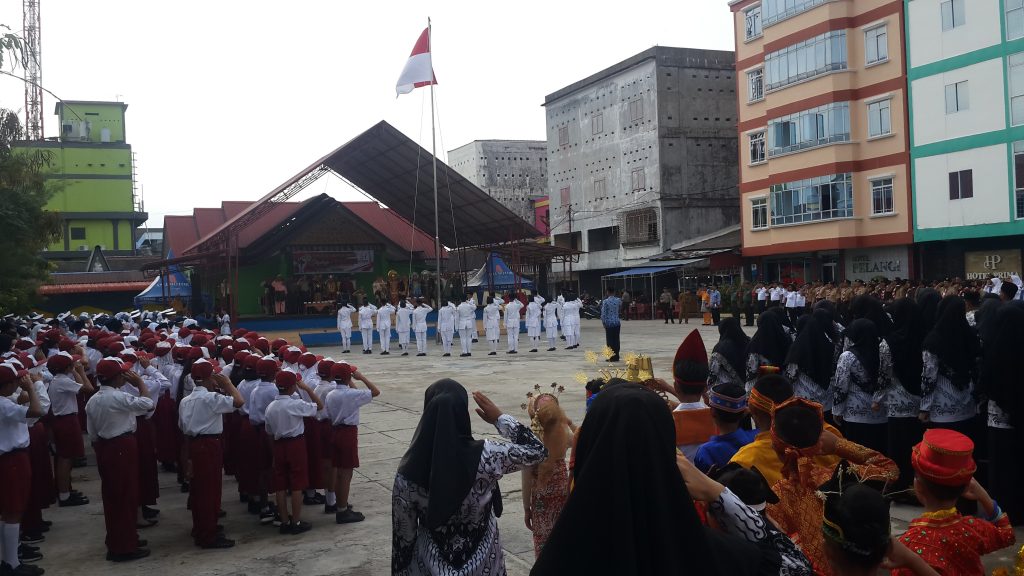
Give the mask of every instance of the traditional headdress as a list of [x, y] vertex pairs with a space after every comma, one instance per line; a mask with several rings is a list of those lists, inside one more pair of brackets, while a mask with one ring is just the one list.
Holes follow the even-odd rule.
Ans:
[[537, 416], [535, 405], [539, 398], [546, 395], [554, 398], [557, 402], [560, 395], [565, 390], [564, 386], [561, 386], [556, 383], [550, 383], [550, 391], [542, 391], [541, 384], [535, 384], [532, 391], [526, 393], [527, 401], [521, 404], [521, 409], [525, 410], [530, 418], [530, 422], [531, 430], [539, 437], [543, 437], [543, 431]]
[[[708, 398], [708, 403], [710, 407], [724, 412], [735, 413], [742, 413], [747, 409], [748, 401], [746, 395], [742, 394], [737, 397], [730, 395], [724, 391], [725, 385], [720, 384], [713, 387], [709, 393]], [[742, 386], [739, 390], [742, 391]]]
[[890, 547], [890, 519], [889, 504], [881, 493], [885, 483], [861, 481], [845, 460], [838, 464], [831, 478], [819, 488], [817, 494], [824, 502], [822, 531], [825, 539], [837, 545], [846, 553], [873, 563], [880, 561]]
[[[824, 427], [824, 420], [821, 404], [799, 397], [795, 396], [775, 407], [772, 413], [771, 439], [775, 450], [785, 455], [784, 462], [795, 457], [810, 457], [817, 456], [820, 452], [820, 437]], [[790, 408], [803, 408], [808, 413], [813, 413], [816, 417], [814, 422], [809, 418], [804, 421], [790, 420], [786, 418], [779, 418], [780, 414]], [[809, 438], [817, 430], [815, 441], [806, 445], [795, 441], [792, 434], [799, 431], [807, 434]]]
[[683, 341], [678, 348], [674, 357], [672, 370], [674, 380], [677, 385], [684, 385], [705, 386], [709, 369], [709, 362], [705, 346], [698, 330], [694, 329]]
[[[751, 389], [748, 395], [748, 404], [750, 408], [755, 409], [770, 415], [776, 407], [775, 401], [763, 394], [757, 389], [755, 383], [755, 387]], [[759, 375], [761, 376], [780, 373], [780, 368], [768, 365], [763, 365], [758, 368]]]
[[914, 470], [924, 479], [935, 484], [947, 486], [963, 486], [970, 482], [977, 469], [973, 456], [974, 443], [969, 437], [952, 430], [936, 428], [925, 431], [922, 442], [913, 447], [911, 459]]

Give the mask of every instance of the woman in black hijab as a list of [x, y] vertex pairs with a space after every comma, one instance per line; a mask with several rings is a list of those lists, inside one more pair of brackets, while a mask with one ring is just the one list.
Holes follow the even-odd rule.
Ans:
[[505, 572], [496, 519], [500, 512], [498, 481], [502, 476], [543, 461], [547, 454], [542, 442], [525, 426], [502, 412], [482, 393], [474, 393], [478, 415], [510, 442], [475, 440], [472, 436], [467, 392], [463, 386], [453, 380], [443, 379], [426, 389], [423, 414], [408, 449], [399, 466], [393, 489], [393, 529], [392, 574], [415, 575], [455, 575], [500, 574]]
[[846, 337], [850, 345], [849, 349], [840, 356], [835, 375], [833, 415], [842, 426], [843, 434], [851, 441], [882, 453], [886, 447], [886, 436], [887, 414], [883, 406], [891, 373], [891, 359], [881, 357], [881, 344], [875, 323], [866, 318], [858, 318], [852, 322], [846, 331]]
[[869, 294], [864, 294], [854, 298], [851, 302], [850, 309], [850, 317], [852, 321], [861, 318], [865, 318], [871, 320], [875, 325], [879, 336], [884, 338], [892, 330], [892, 322], [885, 310], [882, 301], [875, 297]]
[[531, 572], [532, 576], [562, 576], [572, 574], [629, 576], [648, 576], [779, 573], [779, 561], [747, 541], [709, 530], [702, 525], [676, 461], [675, 430], [670, 411], [660, 396], [638, 385], [629, 383], [606, 387], [591, 406], [577, 443], [573, 492]]
[[731, 383], [742, 385], [745, 380], [745, 352], [750, 339], [743, 331], [737, 318], [731, 317], [723, 319], [719, 325], [719, 340], [714, 348], [710, 357], [708, 385], [709, 389], [718, 384]]
[[929, 333], [934, 326], [937, 319], [937, 307], [942, 298], [941, 294], [934, 288], [930, 287], [923, 287], [916, 292], [916, 302], [921, 314], [922, 323], [922, 327], [925, 334]]
[[[914, 471], [911, 465], [911, 448], [921, 440], [924, 428], [918, 418], [920, 407], [922, 360], [922, 343], [925, 335], [921, 313], [916, 303], [909, 298], [901, 298], [892, 303], [888, 309], [894, 324], [893, 330], [885, 337], [884, 342], [892, 359], [893, 374], [886, 400], [886, 407], [888, 419], [888, 438], [886, 454], [896, 462], [900, 470], [900, 476], [897, 482], [890, 487], [890, 491], [896, 493], [908, 490], [913, 485]], [[913, 501], [913, 496], [906, 497], [896, 496], [902, 500]]]
[[933, 328], [924, 340], [922, 348], [922, 393], [920, 417], [923, 422], [955, 430], [973, 438], [974, 434], [973, 420], [977, 413], [974, 396], [979, 350], [978, 339], [966, 320], [966, 308], [963, 299], [954, 294], [942, 299], [937, 307], [937, 319]]
[[829, 390], [835, 368], [834, 357], [835, 347], [834, 342], [829, 338], [827, 330], [831, 327], [831, 320], [825, 320], [826, 311], [822, 310], [822, 314], [805, 315], [799, 320], [804, 324], [794, 343], [789, 349], [785, 362], [785, 374], [793, 383], [795, 395], [822, 404], [823, 410], [830, 411], [832, 400]]
[[748, 393], [759, 375], [759, 367], [765, 365], [777, 366], [781, 369], [784, 365], [792, 340], [790, 333], [780, 318], [785, 316], [784, 312], [773, 312], [779, 308], [773, 308], [758, 317], [758, 328], [748, 344], [745, 352], [746, 358], [745, 374], [746, 380], [746, 389]]
[[1024, 498], [1021, 494], [1021, 488], [1024, 484], [1024, 468], [1019, 459], [1020, 448], [1024, 443], [1024, 386], [1021, 382], [1024, 370], [1024, 301], [1011, 301], [1000, 308], [991, 323], [990, 336], [984, 344], [984, 362], [981, 370], [980, 385], [982, 392], [989, 397], [988, 410], [989, 489], [1015, 525], [1024, 524]]

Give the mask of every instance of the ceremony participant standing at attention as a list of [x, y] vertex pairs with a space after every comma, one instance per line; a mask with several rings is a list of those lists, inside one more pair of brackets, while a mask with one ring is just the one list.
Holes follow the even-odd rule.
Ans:
[[[664, 318], [664, 323], [676, 323], [672, 312], [672, 308], [673, 298], [669, 288], [668, 287], [664, 287], [659, 297], [659, 308]], [[614, 289], [608, 289], [614, 294]]]
[[612, 350], [612, 355], [607, 361], [614, 362], [619, 361], [620, 345], [620, 332], [621, 328], [620, 315], [620, 309], [622, 302], [615, 294], [615, 288], [608, 288], [606, 296], [601, 305], [601, 316], [602, 324], [605, 330], [606, 338], [606, 345]]
[[411, 320], [413, 312], [413, 306], [407, 299], [401, 298], [399, 307], [396, 311], [396, 329], [398, 336], [398, 342], [402, 352], [401, 356], [408, 356], [410, 340]]
[[471, 355], [475, 318], [476, 307], [475, 298], [472, 293], [467, 293], [464, 301], [457, 306], [457, 316], [461, 350], [460, 357], [467, 357]]
[[[359, 467], [358, 440], [359, 410], [380, 394], [380, 390], [367, 378], [357, 371], [355, 367], [348, 364], [340, 363], [332, 367], [332, 376], [336, 386], [323, 400], [325, 410], [332, 425], [331, 458], [331, 472], [334, 476], [332, 484], [336, 491], [328, 494], [328, 504], [332, 504], [336, 515], [336, 524], [360, 522], [365, 518], [363, 514], [353, 510], [349, 502], [351, 482], [355, 469]], [[355, 378], [366, 384], [366, 389], [356, 389]]]
[[914, 496], [906, 491], [912, 487], [914, 474], [911, 462], [911, 449], [921, 438], [924, 428], [918, 417], [920, 410], [922, 359], [922, 342], [925, 336], [923, 326], [924, 322], [919, 308], [912, 299], [906, 297], [896, 300], [887, 308], [893, 322], [893, 330], [884, 338], [892, 357], [892, 377], [886, 393], [886, 407], [888, 422], [886, 454], [896, 462], [900, 470], [900, 479], [888, 489], [900, 501], [914, 503]]
[[391, 317], [396, 311], [395, 307], [389, 302], [385, 301], [383, 305], [378, 308], [376, 312], [376, 326], [380, 342], [381, 355], [389, 355], [392, 322]]
[[257, 360], [256, 373], [259, 379], [246, 401], [246, 407], [254, 434], [254, 457], [257, 471], [256, 498], [259, 504], [261, 524], [269, 524], [280, 520], [275, 511], [268, 503], [268, 497], [272, 484], [273, 463], [272, 444], [265, 431], [266, 409], [277, 397], [275, 381], [280, 365], [275, 357], [269, 355]]
[[453, 340], [457, 322], [457, 308], [454, 303], [449, 300], [446, 305], [439, 308], [437, 330], [442, 342], [443, 352], [442, 358], [451, 356]]
[[523, 307], [522, 302], [517, 298], [513, 297], [505, 306], [504, 310], [505, 316], [505, 323], [508, 346], [507, 354], [517, 354], [520, 332], [520, 313]]
[[[28, 450], [30, 445], [29, 419], [43, 417], [44, 412], [31, 378], [25, 370], [19, 370], [11, 363], [0, 364], [0, 480], [2, 484], [0, 491], [0, 564], [0, 574], [16, 576], [38, 576], [44, 573], [43, 569], [27, 564], [22, 564], [19, 558], [19, 540], [22, 517], [31, 494], [32, 486], [32, 468]], [[27, 404], [14, 402], [11, 397], [21, 392], [27, 396]]]
[[370, 304], [368, 300], [364, 297], [362, 305], [358, 310], [359, 326], [361, 335], [363, 354], [372, 354], [373, 332], [373, 323], [374, 317], [377, 311], [376, 307]]
[[351, 345], [351, 336], [353, 324], [351, 315], [357, 311], [350, 303], [346, 301], [339, 308], [337, 314], [337, 325], [341, 338], [342, 353], [349, 353]]
[[836, 370], [833, 389], [834, 401], [832, 411], [837, 423], [848, 440], [879, 452], [886, 451], [888, 414], [885, 407], [886, 397], [891, 378], [891, 359], [888, 346], [879, 340], [874, 322], [863, 318], [852, 321], [845, 334], [850, 343], [850, 348], [840, 356]]
[[556, 343], [558, 336], [558, 303], [555, 301], [550, 301], [543, 305], [543, 321], [545, 334], [548, 342], [548, 347], [547, 351], [556, 351]]
[[795, 395], [821, 404], [826, 412], [831, 412], [833, 401], [832, 380], [836, 370], [834, 359], [836, 345], [829, 338], [827, 332], [828, 328], [819, 316], [811, 316], [804, 319], [804, 325], [787, 353], [784, 367], [786, 376], [793, 383]]
[[226, 310], [222, 310], [220, 315], [217, 319], [220, 326], [220, 335], [231, 335], [232, 332], [231, 327], [231, 319], [229, 315]]
[[922, 347], [922, 390], [920, 419], [926, 426], [931, 423], [943, 428], [956, 430], [968, 436], [973, 432], [973, 421], [978, 411], [974, 397], [974, 381], [979, 350], [978, 339], [966, 320], [964, 300], [954, 294], [941, 299], [937, 311], [937, 318], [934, 327], [924, 340]]
[[531, 344], [530, 352], [534, 353], [538, 351], [540, 339], [542, 307], [545, 301], [543, 297], [536, 295], [526, 307], [525, 323]]
[[761, 366], [773, 366], [781, 369], [784, 365], [793, 341], [781, 320], [784, 315], [778, 311], [769, 311], [760, 316], [757, 321], [758, 327], [753, 336], [748, 343], [746, 351], [746, 380], [745, 387], [749, 391], [761, 373]]
[[490, 349], [488, 355], [492, 356], [496, 355], [497, 347], [500, 340], [500, 332], [501, 310], [500, 306], [495, 300], [494, 296], [488, 296], [486, 301], [487, 303], [483, 310], [483, 320], [485, 332], [485, 338], [488, 342]]
[[417, 352], [417, 356], [426, 356], [427, 344], [427, 324], [426, 320], [429, 313], [433, 310], [430, 306], [426, 304], [423, 298], [419, 297], [417, 300], [417, 305], [413, 311], [412, 326], [416, 336]]
[[47, 361], [48, 371], [54, 376], [48, 387], [51, 415], [50, 426], [53, 436], [56, 455], [55, 462], [55, 478], [60, 507], [87, 505], [90, 500], [71, 488], [71, 471], [73, 461], [85, 456], [83, 438], [78, 415], [78, 392], [83, 391], [87, 394], [92, 394], [95, 388], [85, 375], [81, 363], [73, 356], [66, 352], [60, 352], [50, 357]]
[[192, 469], [190, 499], [193, 524], [192, 532], [195, 544], [202, 548], [212, 549], [231, 548], [235, 542], [227, 538], [217, 530], [218, 513], [221, 509], [223, 452], [222, 443], [223, 417], [244, 404], [242, 396], [228, 378], [224, 376], [216, 366], [207, 360], [201, 359], [192, 364], [191, 373], [197, 387], [179, 404], [179, 423], [186, 440]]
[[[41, 554], [32, 550], [32, 544], [44, 541], [43, 533], [49, 524], [44, 523], [42, 512], [57, 500], [47, 428], [38, 416], [27, 420], [30, 443], [28, 448], [32, 477], [30, 496], [21, 520], [22, 548], [26, 552], [21, 561], [28, 561], [35, 557], [42, 558]], [[49, 411], [50, 402], [43, 376], [44, 365], [27, 355], [23, 355], [16, 358], [12, 357], [6, 360], [19, 371], [27, 369], [38, 397], [41, 411], [45, 414]], [[17, 399], [12, 395], [11, 400]]]
[[719, 325], [719, 339], [712, 352], [710, 358], [708, 384], [709, 388], [718, 384], [735, 383], [743, 386], [745, 379], [745, 359], [744, 354], [750, 339], [741, 328], [737, 318], [725, 318]]
[[717, 326], [720, 322], [722, 303], [722, 296], [720, 292], [717, 288], [717, 286], [711, 286], [709, 294], [709, 302], [713, 325]]
[[468, 394], [463, 386], [453, 380], [445, 379], [434, 383], [426, 390], [422, 415], [409, 448], [399, 464], [392, 492], [392, 574], [400, 576], [413, 575], [444, 575], [479, 576], [504, 573], [504, 553], [501, 547], [495, 510], [499, 505], [498, 480], [503, 476], [541, 462], [548, 455], [544, 446], [531, 430], [500, 410], [481, 392], [474, 393], [478, 415], [487, 423], [493, 425], [507, 441], [477, 440], [473, 438], [469, 415]]
[[[275, 383], [279, 396], [266, 408], [266, 434], [273, 439], [273, 478], [278, 514], [281, 519], [280, 534], [297, 534], [311, 530], [311, 524], [301, 520], [303, 493], [308, 486], [308, 465], [304, 434], [304, 418], [314, 417], [324, 406], [313, 390], [299, 380], [295, 373], [282, 370], [275, 375]], [[309, 396], [313, 402], [308, 402], [295, 395], [297, 388]], [[291, 515], [288, 514], [288, 494], [290, 490]]]
[[563, 326], [563, 333], [566, 337], [567, 341], [567, 349], [573, 349], [578, 348], [579, 344], [580, 330], [580, 310], [582, 306], [582, 302], [577, 295], [573, 294], [571, 298], [563, 304], [563, 313], [564, 317]]
[[[96, 371], [100, 388], [90, 399], [86, 406], [88, 433], [95, 452], [100, 479], [106, 532], [107, 560], [117, 562], [136, 560], [150, 555], [149, 549], [140, 546], [136, 526], [138, 503], [138, 450], [135, 437], [136, 417], [147, 413], [155, 407], [145, 383], [140, 377], [131, 371], [131, 365], [117, 358], [107, 357], [99, 362]], [[128, 381], [139, 390], [140, 396], [136, 398], [120, 389]]]

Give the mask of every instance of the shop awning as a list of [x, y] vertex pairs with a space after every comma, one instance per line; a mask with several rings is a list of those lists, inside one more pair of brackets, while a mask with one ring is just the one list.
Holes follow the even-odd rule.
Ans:
[[602, 278], [628, 277], [631, 276], [644, 276], [655, 275], [668, 272], [674, 270], [680, 266], [678, 265], [674, 265], [670, 266], [642, 267], [622, 271], [608, 275], [603, 276]]

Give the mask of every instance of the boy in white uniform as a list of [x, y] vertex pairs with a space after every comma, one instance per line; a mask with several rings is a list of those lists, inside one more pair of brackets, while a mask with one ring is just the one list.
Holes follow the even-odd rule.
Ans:
[[[336, 470], [335, 486], [337, 490], [336, 524], [359, 522], [364, 519], [364, 515], [353, 510], [349, 504], [350, 487], [354, 469], [359, 467], [358, 450], [358, 437], [359, 409], [381, 393], [379, 389], [351, 365], [337, 364], [332, 367], [332, 375], [338, 387], [327, 395], [326, 410], [331, 420], [333, 428], [332, 468]], [[353, 377], [364, 382], [368, 389], [362, 390], [356, 388]]]
[[459, 356], [464, 357], [471, 356], [476, 307], [475, 298], [472, 294], [467, 294], [466, 300], [459, 304], [457, 308], [458, 324], [459, 333], [462, 352]]
[[577, 297], [572, 300], [566, 301], [563, 305], [564, 316], [563, 325], [563, 332], [567, 341], [567, 349], [575, 349], [579, 346], [580, 322], [579, 311], [582, 305], [582, 301]]
[[522, 301], [514, 297], [505, 306], [505, 323], [508, 345], [507, 354], [517, 354], [520, 329], [520, 313], [523, 307]]
[[558, 335], [558, 304], [555, 300], [547, 303], [543, 306], [543, 317], [544, 327], [549, 347], [547, 351], [556, 351], [556, 342]]
[[496, 303], [494, 297], [489, 296], [487, 299], [487, 304], [484, 308], [483, 313], [483, 319], [485, 331], [485, 337], [489, 344], [490, 348], [488, 355], [492, 356], [496, 355], [497, 346], [500, 339], [500, 313], [501, 315], [500, 305]]
[[392, 323], [391, 316], [396, 310], [394, 306], [389, 302], [385, 302], [384, 305], [377, 309], [377, 329], [380, 341], [381, 355], [389, 355], [391, 332]]
[[[308, 486], [308, 467], [304, 433], [304, 418], [312, 418], [324, 406], [315, 392], [299, 380], [294, 372], [282, 370], [274, 377], [279, 396], [267, 406], [265, 417], [265, 433], [273, 439], [273, 475], [278, 513], [282, 520], [280, 534], [297, 534], [310, 530], [311, 524], [301, 520], [303, 493]], [[295, 392], [300, 389], [309, 396], [312, 402], [303, 401]], [[287, 516], [288, 490], [291, 490], [291, 516]]]
[[351, 345], [351, 334], [353, 325], [351, 316], [357, 310], [346, 301], [339, 308], [337, 314], [337, 324], [338, 330], [341, 336], [342, 344], [342, 353], [349, 353]]
[[438, 331], [440, 335], [444, 352], [442, 357], [448, 357], [451, 355], [452, 345], [456, 325], [457, 307], [449, 300], [447, 304], [439, 309], [438, 320]]
[[373, 319], [378, 309], [369, 303], [365, 298], [362, 305], [358, 310], [359, 328], [361, 333], [363, 354], [372, 354], [373, 332]]
[[411, 319], [413, 311], [413, 307], [408, 300], [403, 299], [400, 303], [400, 305], [396, 312], [396, 328], [398, 335], [398, 342], [402, 352], [401, 356], [408, 356], [408, 352], [410, 340]]
[[427, 336], [427, 325], [426, 320], [427, 316], [433, 309], [423, 301], [425, 300], [421, 297], [417, 299], [417, 307], [413, 310], [412, 327], [416, 335], [417, 351], [417, 356], [426, 356]]
[[526, 326], [531, 343], [531, 353], [538, 351], [540, 337], [541, 325], [542, 305], [545, 299], [540, 296], [535, 296], [531, 302], [527, 305], [525, 321]]

